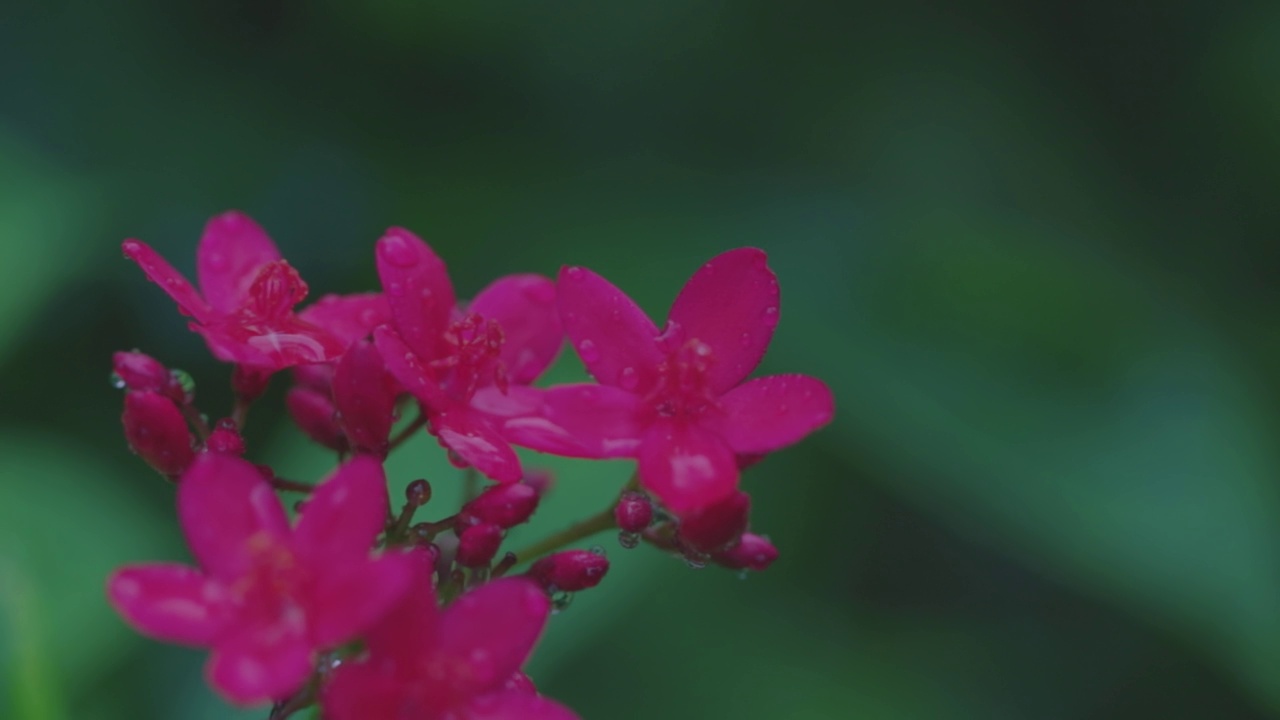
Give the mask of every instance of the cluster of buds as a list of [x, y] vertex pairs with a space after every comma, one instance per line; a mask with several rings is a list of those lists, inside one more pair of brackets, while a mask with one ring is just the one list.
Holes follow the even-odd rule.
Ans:
[[[233, 364], [234, 408], [212, 426], [198, 408], [190, 378], [137, 351], [116, 353], [113, 379], [126, 392], [122, 422], [130, 448], [177, 487], [177, 514], [198, 566], [145, 564], [121, 568], [108, 581], [108, 599], [129, 624], [157, 639], [210, 648], [207, 680], [235, 704], [273, 703], [272, 719], [317, 704], [327, 720], [473, 717], [555, 720], [577, 716], [540, 694], [522, 670], [552, 611], [603, 580], [610, 566], [602, 548], [571, 548], [595, 533], [613, 530], [625, 550], [646, 544], [698, 567], [713, 563], [736, 570], [765, 570], [779, 554], [768, 538], [750, 532], [750, 497], [739, 488], [741, 470], [831, 421], [834, 400], [823, 382], [801, 374], [748, 378], [763, 356], [779, 317], [779, 288], [763, 252], [748, 247], [723, 253], [700, 268], [679, 293], [661, 330], [623, 291], [584, 267], [565, 267], [555, 279], [529, 274], [501, 277], [465, 303], [456, 297], [444, 264], [428, 245], [406, 229], [392, 228], [375, 245], [381, 292], [325, 297], [298, 311], [308, 287], [257, 223], [234, 211], [210, 220], [197, 248], [198, 289], [142, 241], [126, 240], [123, 252], [172, 298], [217, 359]], [[512, 446], [575, 458], [635, 460], [636, 472], [611, 506], [523, 550], [502, 551], [508, 530], [532, 518], [551, 484], [548, 475], [523, 467]], [[339, 456], [334, 473], [316, 485], [280, 478], [269, 467], [249, 462], [241, 433], [249, 410], [275, 375], [287, 369], [293, 383], [284, 398], [290, 415], [306, 436]], [[455, 508], [437, 508], [426, 479], [410, 482], [398, 513], [389, 499], [383, 461], [420, 429], [434, 437], [455, 466], [493, 481]], [[535, 384], [567, 339], [596, 382], [540, 387]], [[278, 493], [302, 494], [292, 522]]]

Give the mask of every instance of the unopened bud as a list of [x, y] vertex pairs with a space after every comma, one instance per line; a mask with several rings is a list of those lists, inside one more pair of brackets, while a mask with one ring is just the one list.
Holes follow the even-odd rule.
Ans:
[[390, 433], [396, 418], [395, 407], [398, 389], [394, 381], [387, 372], [381, 355], [370, 339], [354, 342], [337, 361], [332, 380], [332, 398], [347, 438], [355, 449], [384, 458], [388, 451]]
[[737, 540], [747, 528], [750, 508], [750, 496], [744, 492], [737, 492], [712, 505], [681, 517], [679, 525], [679, 536], [686, 546], [699, 552], [710, 553], [720, 550]]
[[308, 387], [297, 386], [290, 389], [286, 395], [286, 405], [290, 416], [309, 438], [322, 446], [341, 452], [347, 449], [347, 439], [336, 419], [334, 405], [328, 396]]
[[550, 491], [554, 485], [554, 476], [549, 470], [541, 469], [527, 471], [522, 479], [522, 484], [532, 487], [539, 495], [544, 495]]
[[173, 400], [159, 393], [143, 391], [126, 393], [122, 419], [126, 439], [131, 449], [141, 457], [152, 467], [172, 480], [176, 480], [187, 468], [194, 458], [191, 435], [183, 415]]
[[168, 369], [156, 359], [137, 351], [125, 352], [113, 353], [113, 370], [118, 382], [123, 388], [133, 391], [146, 391], [159, 393], [170, 397], [178, 403], [182, 400], [180, 388], [176, 396], [171, 392], [176, 385]]
[[292, 375], [294, 384], [304, 386], [328, 394], [331, 390], [332, 379], [334, 374], [334, 365], [330, 363], [311, 363], [292, 367]]
[[764, 571], [778, 556], [778, 550], [767, 538], [750, 533], [743, 533], [739, 542], [720, 552], [714, 554], [712, 559], [718, 564], [731, 569], [748, 569], [756, 571]]
[[416, 479], [407, 486], [405, 492], [406, 502], [416, 507], [420, 507], [428, 503], [432, 495], [432, 489], [430, 484], [424, 479]]
[[241, 402], [252, 402], [265, 393], [273, 372], [237, 364], [233, 370], [232, 379], [232, 389]]
[[527, 574], [549, 591], [574, 592], [594, 587], [603, 579], [609, 569], [609, 562], [605, 556], [586, 550], [569, 550], [556, 553], [540, 559], [533, 564]]
[[487, 565], [495, 555], [501, 544], [503, 537], [502, 529], [497, 525], [489, 523], [480, 523], [466, 528], [459, 534], [456, 558], [457, 563], [466, 567], [477, 567]]
[[463, 524], [490, 523], [505, 529], [526, 522], [536, 509], [540, 498], [536, 490], [528, 485], [517, 483], [510, 483], [490, 487], [464, 506], [460, 520]]
[[224, 418], [217, 422], [206, 443], [206, 448], [212, 452], [236, 456], [243, 456], [245, 449], [245, 443], [234, 421], [229, 418]]
[[620, 530], [626, 533], [639, 533], [648, 527], [653, 517], [653, 507], [651, 501], [645, 494], [634, 491], [627, 491], [621, 496], [614, 512], [616, 522]]

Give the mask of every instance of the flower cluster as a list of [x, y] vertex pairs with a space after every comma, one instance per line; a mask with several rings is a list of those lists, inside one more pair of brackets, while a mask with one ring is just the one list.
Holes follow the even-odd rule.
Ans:
[[[737, 570], [765, 570], [779, 555], [771, 541], [749, 529], [750, 497], [739, 488], [741, 470], [831, 421], [834, 400], [823, 382], [801, 374], [748, 378], [764, 355], [779, 317], [779, 289], [762, 250], [746, 248], [725, 252], [703, 265], [683, 287], [661, 329], [627, 295], [600, 275], [581, 267], [565, 267], [554, 279], [530, 274], [502, 276], [468, 301], [458, 300], [442, 260], [414, 233], [393, 227], [375, 244], [381, 292], [325, 297], [299, 310], [309, 288], [257, 223], [233, 211], [210, 220], [197, 249], [198, 289], [148, 246], [126, 240], [123, 252], [172, 298], [217, 359], [233, 364], [234, 408], [212, 426], [196, 405], [194, 385], [185, 374], [135, 350], [114, 355], [115, 385], [126, 391], [122, 421], [130, 448], [177, 487], [177, 513], [197, 565], [146, 564], [121, 568], [108, 581], [108, 600], [132, 627], [157, 639], [209, 648], [208, 682], [237, 705], [273, 702], [273, 719], [317, 703], [329, 720], [574, 718], [572, 711], [540, 695], [522, 669], [554, 608], [603, 580], [610, 565], [600, 550], [565, 549], [597, 532], [615, 529], [624, 549], [645, 543], [699, 566], [712, 563]], [[546, 474], [523, 467], [513, 445], [574, 458], [634, 458], [637, 471], [612, 506], [518, 553], [501, 551], [508, 530], [531, 519], [550, 484]], [[242, 430], [249, 410], [275, 375], [287, 369], [292, 381], [284, 399], [290, 416], [309, 438], [338, 454], [338, 467], [316, 485], [285, 479], [247, 459]], [[423, 521], [415, 515], [432, 501], [427, 480], [410, 482], [403, 503], [392, 504], [383, 467], [386, 456], [424, 427], [456, 466], [493, 481], [456, 507]], [[596, 382], [540, 387], [534, 383], [555, 360], [567, 338]], [[302, 493], [292, 522], [278, 492]]]

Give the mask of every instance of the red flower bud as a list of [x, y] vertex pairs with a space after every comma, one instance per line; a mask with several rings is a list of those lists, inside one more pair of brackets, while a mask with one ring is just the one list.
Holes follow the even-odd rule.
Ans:
[[492, 486], [464, 506], [460, 520], [463, 524], [490, 523], [506, 529], [527, 521], [537, 507], [540, 497], [535, 489], [525, 484], [513, 483]]
[[335, 417], [336, 412], [333, 404], [328, 396], [308, 387], [297, 386], [290, 389], [286, 395], [286, 406], [291, 417], [307, 436], [320, 445], [340, 452], [347, 449], [347, 439]]
[[181, 411], [171, 399], [159, 393], [142, 391], [126, 393], [122, 420], [126, 438], [131, 450], [140, 456], [153, 468], [175, 481], [183, 473], [193, 460], [192, 437]]
[[609, 562], [605, 556], [586, 550], [569, 550], [556, 553], [542, 558], [534, 563], [527, 574], [550, 592], [574, 592], [594, 587], [603, 579], [609, 568]]
[[229, 418], [225, 418], [217, 422], [206, 443], [206, 447], [209, 451], [238, 457], [243, 456], [245, 449], [245, 443], [234, 421]]
[[120, 384], [129, 390], [138, 391], [147, 391], [166, 394], [171, 384], [172, 378], [168, 369], [158, 361], [147, 355], [137, 351], [127, 352], [113, 353], [113, 370]]
[[264, 393], [272, 376], [272, 371], [237, 364], [233, 370], [232, 379], [232, 389], [242, 402], [252, 402]]
[[616, 522], [620, 530], [627, 533], [639, 533], [648, 527], [653, 517], [653, 509], [652, 504], [648, 496], [640, 492], [628, 491], [621, 496], [614, 512]]
[[732, 495], [712, 505], [695, 511], [680, 518], [679, 535], [685, 545], [699, 552], [712, 553], [723, 548], [738, 539], [747, 528], [750, 506], [750, 496], [743, 492], [737, 491]]
[[548, 470], [528, 470], [520, 482], [532, 488], [540, 495], [544, 495], [552, 489], [554, 485], [554, 475]]
[[459, 534], [456, 555], [456, 561], [461, 565], [467, 567], [476, 567], [486, 565], [492, 560], [502, 542], [503, 536], [502, 530], [499, 526], [489, 523], [480, 523], [466, 528]]
[[370, 340], [364, 339], [352, 344], [337, 362], [332, 381], [332, 397], [347, 437], [355, 449], [382, 457], [387, 455], [389, 437], [395, 418], [395, 405], [398, 388], [387, 373], [381, 355]]
[[424, 479], [416, 479], [407, 485], [405, 491], [406, 502], [416, 507], [420, 507], [428, 503], [432, 495], [432, 489], [430, 484]]
[[767, 538], [750, 533], [744, 533], [739, 542], [724, 550], [713, 555], [713, 559], [716, 563], [731, 569], [748, 569], [756, 571], [764, 571], [778, 556], [778, 550]]
[[294, 384], [308, 387], [326, 394], [331, 391], [332, 381], [334, 374], [334, 365], [330, 363], [313, 363], [304, 365], [299, 365], [292, 368], [292, 373]]

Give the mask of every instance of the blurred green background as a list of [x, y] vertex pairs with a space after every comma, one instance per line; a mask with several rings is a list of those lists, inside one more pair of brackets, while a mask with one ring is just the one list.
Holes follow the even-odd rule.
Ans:
[[[931, 0], [897, 2], [652, 0], [640, 2], [213, 0], [5, 1], [0, 13], [0, 716], [49, 720], [265, 718], [265, 710], [231, 711], [202, 686], [202, 653], [149, 642], [127, 631], [105, 606], [101, 584], [112, 567], [130, 561], [185, 558], [168, 487], [124, 448], [119, 395], [107, 382], [111, 351], [136, 347], [196, 376], [202, 406], [215, 417], [228, 409], [227, 368], [212, 361], [167, 300], [118, 251], [123, 237], [146, 239], [188, 273], [204, 219], [230, 207], [257, 217], [319, 294], [376, 288], [371, 245], [388, 224], [414, 228], [446, 258], [463, 296], [500, 274], [585, 264], [615, 281], [658, 317], [698, 263], [731, 246], [766, 248], [783, 287], [783, 320], [762, 371], [816, 373], [836, 391], [837, 422], [747, 473], [756, 531], [769, 534], [784, 554], [769, 572], [746, 579], [717, 568], [694, 571], [645, 547], [629, 553], [602, 537], [616, 565], [606, 583], [554, 618], [530, 670], [544, 691], [590, 718], [1280, 718], [1280, 383], [1280, 244], [1280, 3]], [[533, 531], [556, 528], [604, 503], [628, 473], [626, 465], [549, 461], [560, 479]], [[249, 426], [252, 456], [315, 480], [330, 462], [282, 418], [279, 382]], [[399, 484], [424, 474], [446, 495], [456, 482], [425, 438], [391, 463]], [[556, 378], [580, 373], [567, 358]]]

